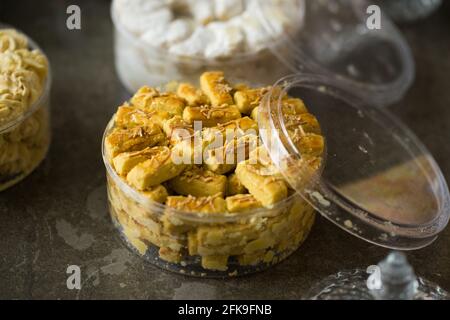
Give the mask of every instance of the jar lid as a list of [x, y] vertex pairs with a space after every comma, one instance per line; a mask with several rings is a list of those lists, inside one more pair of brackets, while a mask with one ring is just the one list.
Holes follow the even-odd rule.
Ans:
[[[450, 197], [448, 188], [442, 173], [432, 156], [413, 133], [394, 116], [387, 111], [359, 98], [342, 83], [326, 76], [305, 74], [291, 76], [280, 80], [267, 94], [261, 103], [258, 121], [262, 140], [275, 164], [290, 186], [326, 218], [350, 233], [377, 245], [397, 249], [417, 249], [430, 244], [449, 222]], [[286, 94], [303, 100], [311, 113], [318, 118], [327, 146], [319, 169], [313, 170], [305, 163], [310, 155], [302, 152], [296, 146], [289, 127], [281, 111], [282, 99]]]
[[[415, 67], [409, 46], [399, 31], [383, 12], [369, 10], [370, 4], [364, 0], [349, 1], [345, 0], [332, 0], [310, 1], [301, 0], [285, 1], [254, 1], [254, 11], [268, 36], [274, 38], [274, 43], [280, 40], [280, 25], [284, 22], [276, 17], [284, 17], [290, 21], [295, 21], [299, 28], [287, 28], [286, 37], [284, 47], [274, 46], [271, 51], [294, 73], [303, 72], [326, 75], [339, 81], [361, 97], [375, 105], [388, 105], [401, 99], [412, 83], [414, 77]], [[284, 13], [276, 16], [275, 7]]]

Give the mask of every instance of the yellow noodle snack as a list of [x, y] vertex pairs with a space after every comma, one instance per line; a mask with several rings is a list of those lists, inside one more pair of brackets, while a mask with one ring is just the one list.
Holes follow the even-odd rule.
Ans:
[[48, 109], [48, 92], [46, 91], [48, 67], [48, 62], [45, 56], [37, 49], [30, 49], [28, 38], [24, 35], [12, 29], [0, 29], [0, 191], [9, 187], [21, 180], [34, 170], [44, 158], [49, 146], [50, 141]]

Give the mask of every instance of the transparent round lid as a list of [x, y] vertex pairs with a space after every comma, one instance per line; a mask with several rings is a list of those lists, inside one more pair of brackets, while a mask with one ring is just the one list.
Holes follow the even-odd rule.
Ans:
[[[285, 28], [285, 35], [286, 39], [284, 47], [276, 46], [271, 51], [295, 73], [306, 73], [323, 74], [338, 80], [361, 97], [375, 105], [384, 106], [400, 100], [413, 81], [415, 67], [410, 48], [399, 31], [386, 15], [376, 6], [365, 0], [327, 0], [313, 1], [297, 0], [289, 1], [271, 0], [269, 1], [255, 1], [255, 14], [269, 36], [276, 40], [280, 40], [280, 25], [291, 23], [296, 23], [301, 28]], [[302, 10], [294, 10], [290, 8], [302, 8]]]
[[[276, 166], [289, 184], [325, 217], [349, 233], [381, 246], [398, 249], [417, 249], [430, 244], [448, 223], [450, 210], [449, 191], [441, 171], [431, 155], [411, 131], [387, 111], [361, 99], [340, 82], [321, 75], [305, 75], [291, 76], [280, 80], [268, 93], [261, 102], [258, 119], [261, 138]], [[311, 120], [306, 116], [300, 116], [300, 120], [293, 121], [285, 111], [286, 95], [303, 100], [310, 113], [317, 117], [322, 133], [311, 133]], [[318, 138], [321, 134], [324, 138], [324, 143]]]

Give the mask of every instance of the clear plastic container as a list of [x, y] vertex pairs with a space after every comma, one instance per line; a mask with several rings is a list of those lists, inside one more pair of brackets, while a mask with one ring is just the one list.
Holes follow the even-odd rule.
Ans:
[[263, 270], [283, 260], [295, 251], [307, 237], [314, 222], [315, 214], [313, 208], [297, 195], [293, 195], [269, 209], [261, 209], [233, 215], [226, 213], [212, 217], [199, 213], [187, 213], [171, 209], [163, 205], [146, 199], [124, 182], [112, 168], [104, 156], [108, 181], [107, 186], [110, 212], [113, 222], [127, 246], [150, 263], [167, 270], [192, 276], [205, 277], [229, 277], [243, 275]]
[[[115, 1], [112, 1], [111, 14], [114, 25], [114, 45], [116, 70], [121, 81], [130, 92], [136, 92], [142, 85], [159, 86], [166, 84], [170, 81], [181, 81], [196, 83], [202, 73], [209, 70], [222, 70], [227, 74], [228, 78], [245, 79], [252, 83], [271, 84], [291, 72], [286, 64], [275, 57], [273, 52], [282, 52], [286, 49], [286, 39], [282, 37], [275, 40], [269, 40], [266, 48], [254, 52], [233, 54], [232, 56], [215, 59], [209, 59], [196, 56], [183, 56], [170, 53], [167, 49], [150, 45], [142, 40], [132, 33], [123, 25], [118, 17], [118, 13], [115, 7]], [[301, 21], [304, 6], [300, 6], [301, 10], [297, 15]]]
[[[50, 131], [50, 102], [51, 72], [49, 67], [47, 76], [41, 96], [28, 109], [25, 113], [0, 127], [0, 191], [4, 190], [14, 185], [19, 182], [31, 173], [45, 158], [50, 145], [51, 136]], [[32, 39], [28, 39], [30, 49], [38, 49], [42, 52]], [[0, 29], [10, 28], [12, 27], [0, 24]]]
[[[304, 74], [286, 77], [280, 80], [266, 93], [259, 106], [258, 117], [259, 135], [273, 162], [295, 192], [287, 199], [277, 204], [271, 209], [261, 209], [244, 215], [210, 218], [203, 215], [173, 211], [142, 196], [116, 175], [103, 149], [103, 157], [107, 171], [110, 212], [117, 227], [128, 245], [150, 262], [165, 269], [194, 276], [223, 277], [245, 274], [264, 269], [286, 257], [297, 249], [307, 236], [314, 219], [314, 209], [343, 230], [376, 245], [403, 250], [411, 250], [424, 247], [432, 243], [447, 225], [450, 217], [450, 194], [442, 173], [430, 154], [413, 133], [389, 112], [361, 99], [342, 83], [321, 75]], [[287, 127], [281, 107], [281, 98], [286, 94], [303, 99], [310, 112], [317, 117], [326, 141], [326, 149], [319, 169], [312, 170], [305, 164], [310, 158], [303, 155]], [[113, 120], [106, 129], [105, 137], [112, 128]]]
[[367, 9], [371, 3], [365, 0], [348, 1], [344, 0], [330, 0], [316, 1], [292, 0], [298, 10], [285, 13], [290, 21], [296, 22], [296, 27], [286, 29], [282, 37], [269, 1], [255, 1], [251, 12], [260, 24], [264, 37], [270, 40], [264, 50], [254, 53], [235, 55], [226, 59], [210, 60], [193, 57], [176, 56], [163, 49], [149, 45], [128, 31], [121, 23], [113, 0], [111, 12], [115, 30], [115, 51], [116, 69], [121, 81], [130, 92], [134, 92], [142, 85], [161, 86], [173, 80], [195, 83], [202, 72], [216, 69], [225, 71], [229, 78], [246, 79], [250, 82], [265, 85], [271, 85], [284, 76], [295, 73], [322, 74], [343, 83], [361, 98], [379, 106], [389, 105], [401, 99], [412, 83], [415, 72], [415, 66], [410, 48], [401, 33], [386, 15], [381, 15], [381, 29], [369, 29]]

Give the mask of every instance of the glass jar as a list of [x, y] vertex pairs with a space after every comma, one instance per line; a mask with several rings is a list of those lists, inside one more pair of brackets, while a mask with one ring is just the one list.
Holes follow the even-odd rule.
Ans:
[[[24, 113], [10, 121], [0, 126], [0, 191], [4, 190], [16, 184], [30, 174], [45, 158], [50, 144], [50, 102], [51, 72], [49, 68], [41, 95]], [[38, 49], [42, 52], [32, 39], [27, 38], [30, 50]], [[0, 29], [10, 29], [10, 26], [0, 25]]]
[[[286, 63], [275, 58], [273, 51], [286, 56], [283, 52], [290, 49], [286, 38], [278, 37], [275, 41], [269, 37], [264, 47], [254, 51], [247, 50], [224, 57], [215, 58], [208, 58], [199, 56], [175, 54], [165, 48], [152, 45], [144, 41], [126, 28], [119, 17], [120, 10], [116, 8], [117, 1], [112, 1], [111, 14], [114, 26], [114, 39], [115, 65], [119, 78], [128, 91], [135, 92], [143, 85], [158, 86], [166, 84], [170, 81], [181, 81], [196, 83], [202, 73], [209, 70], [223, 70], [230, 79], [247, 79], [251, 83], [272, 84], [285, 75], [290, 73]], [[303, 0], [297, 0], [299, 9], [297, 13], [292, 13], [297, 20], [301, 21], [304, 9]], [[260, 32], [265, 32], [262, 26]], [[298, 27], [302, 25], [299, 21]]]

